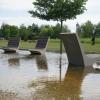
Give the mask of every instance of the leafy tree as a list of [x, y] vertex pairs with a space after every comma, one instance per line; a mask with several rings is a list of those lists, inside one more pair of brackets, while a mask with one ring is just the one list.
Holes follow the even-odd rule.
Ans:
[[60, 21], [61, 25], [61, 31], [59, 32], [62, 32], [63, 21], [66, 21], [68, 19], [75, 19], [76, 17], [76, 15], [82, 14], [84, 12], [85, 8], [84, 4], [85, 5], [87, 0], [35, 0], [33, 3], [33, 4], [35, 8], [32, 10], [28, 12], [34, 17], [37, 17], [41, 19], [48, 20]]
[[82, 24], [80, 28], [81, 28], [81, 36], [84, 37], [91, 37], [93, 33], [94, 27], [94, 26], [91, 21], [87, 21], [86, 23]]
[[[59, 33], [61, 32], [60, 26], [59, 22], [58, 24], [55, 25], [57, 26], [53, 26], [54, 33], [53, 38], [58, 38]], [[70, 32], [70, 29], [69, 31], [68, 26], [64, 25], [63, 24], [62, 30], [63, 28], [63, 32]]]
[[37, 25], [33, 23], [32, 26], [32, 30], [34, 33], [38, 33], [39, 32], [39, 28], [38, 25]]
[[38, 27], [39, 26], [33, 23], [31, 27], [31, 32], [32, 30], [31, 36], [35, 37], [33, 38], [36, 39], [37, 39], [39, 35], [40, 31], [40, 28]]
[[22, 39], [26, 41], [28, 38], [28, 34], [29, 36], [28, 32], [27, 27], [22, 24], [20, 27], [19, 32], [21, 39]]
[[96, 27], [95, 32], [96, 36], [98, 36], [99, 38], [100, 34], [100, 22], [96, 25], [94, 26]]
[[[42, 25], [40, 28], [40, 32], [39, 36], [49, 36], [54, 39], [57, 38], [58, 38], [58, 34], [59, 34], [61, 30], [60, 29], [60, 24], [59, 23], [54, 26], [46, 25]], [[70, 32], [70, 31], [66, 25], [64, 25], [63, 28], [63, 32]]]
[[52, 39], [54, 31], [52, 27], [48, 25], [45, 26], [41, 26], [40, 34], [38, 35], [43, 36], [50, 36]]
[[10, 37], [17, 36], [19, 35], [19, 31], [18, 27], [13, 25], [14, 26], [10, 26], [10, 34], [9, 35]]
[[19, 31], [18, 27], [13, 25], [13, 26], [6, 24], [2, 24], [1, 29], [1, 36], [7, 39], [9, 38], [7, 37], [18, 36]]
[[28, 26], [27, 30], [29, 34], [28, 39], [31, 40], [35, 37], [34, 36], [32, 29], [32, 26]]
[[59, 28], [61, 28], [59, 23], [57, 24], [54, 26], [53, 25], [54, 34], [54, 38], [58, 38], [58, 36], [61, 31], [61, 29]]
[[38, 27], [39, 26], [33, 23], [32, 26], [28, 26], [27, 30], [28, 28], [29, 37], [28, 37], [30, 40], [35, 39], [37, 39], [39, 35], [40, 31], [40, 28]]
[[2, 24], [1, 29], [1, 36], [7, 39], [8, 39], [8, 38], [10, 34], [10, 25], [6, 24]]

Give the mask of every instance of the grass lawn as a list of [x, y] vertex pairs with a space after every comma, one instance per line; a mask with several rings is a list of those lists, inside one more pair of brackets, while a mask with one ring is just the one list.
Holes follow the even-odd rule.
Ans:
[[[82, 43], [82, 47], [83, 47], [86, 53], [100, 53], [100, 38], [97, 38], [96, 40], [96, 44], [95, 45], [91, 45], [91, 40], [87, 38], [83, 39], [80, 39], [81, 43]], [[59, 52], [59, 47], [60, 49], [59, 44], [61, 42], [57, 39], [50, 39], [50, 40], [47, 47], [47, 51], [54, 51]], [[24, 42], [26, 41], [21, 41], [20, 44], [20, 48], [26, 49], [30, 48], [34, 48], [36, 43], [36, 41], [30, 41]], [[0, 47], [8, 45], [7, 44], [7, 40], [0, 40]], [[63, 50], [64, 52], [64, 47]]]

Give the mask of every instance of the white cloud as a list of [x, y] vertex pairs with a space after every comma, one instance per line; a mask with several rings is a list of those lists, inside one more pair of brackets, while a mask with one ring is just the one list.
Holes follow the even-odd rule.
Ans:
[[93, 7], [97, 7], [98, 6], [99, 8], [100, 4], [100, 0], [88, 0], [86, 6], [89, 8]]
[[26, 26], [32, 24], [32, 20], [34, 20], [30, 17], [25, 17], [21, 16], [23, 17], [19, 16], [21, 17], [6, 17], [2, 18], [2, 16], [0, 19], [3, 21], [0, 21], [0, 24], [4, 23], [7, 24], [20, 26], [21, 24], [25, 24]]
[[32, 2], [34, 1], [32, 0], [4, 0], [0, 1], [0, 9], [4, 9], [13, 10], [23, 10], [21, 9], [25, 10], [23, 9], [29, 9], [33, 7]]

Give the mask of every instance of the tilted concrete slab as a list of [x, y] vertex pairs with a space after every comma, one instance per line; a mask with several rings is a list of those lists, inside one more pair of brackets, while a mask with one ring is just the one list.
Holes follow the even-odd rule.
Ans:
[[95, 64], [96, 60], [96, 59], [91, 58], [85, 55], [85, 54], [81, 46], [78, 35], [75, 33], [62, 33], [61, 32], [60, 37], [62, 40], [64, 44], [65, 50], [66, 51], [69, 63], [69, 65], [80, 66], [84, 67], [85, 66], [92, 66], [94, 62]]

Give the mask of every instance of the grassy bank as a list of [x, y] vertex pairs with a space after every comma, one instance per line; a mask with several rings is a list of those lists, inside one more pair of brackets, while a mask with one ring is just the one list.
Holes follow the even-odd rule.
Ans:
[[[100, 38], [97, 38], [96, 40], [96, 44], [95, 45], [91, 45], [91, 40], [87, 38], [83, 39], [80, 39], [81, 43], [82, 43], [82, 47], [83, 47], [86, 53], [100, 53]], [[50, 51], [55, 51], [59, 52], [59, 47], [60, 49], [59, 45], [60, 41], [57, 39], [50, 39], [49, 43], [48, 44], [47, 50]], [[26, 49], [30, 48], [34, 48], [36, 43], [36, 41], [30, 41], [24, 42], [26, 41], [21, 41], [20, 44], [20, 48]], [[5, 46], [7, 45], [7, 41], [5, 40], [0, 40], [0, 47]], [[64, 52], [64, 47], [63, 50]]]

